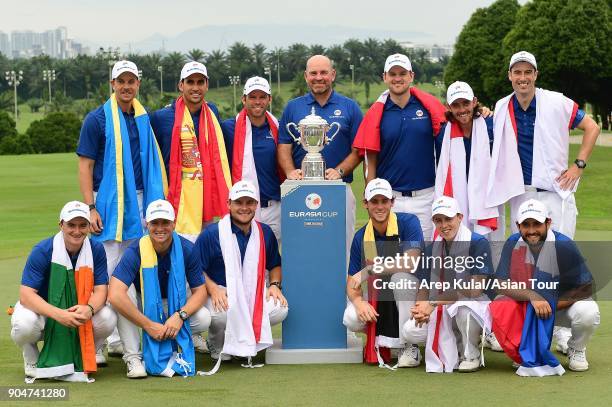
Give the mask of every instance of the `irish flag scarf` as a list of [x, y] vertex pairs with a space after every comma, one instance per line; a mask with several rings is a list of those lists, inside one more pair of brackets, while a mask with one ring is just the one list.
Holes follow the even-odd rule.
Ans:
[[[380, 126], [385, 104], [389, 96], [389, 91], [385, 90], [366, 113], [353, 141], [353, 147], [357, 148], [361, 155], [365, 155], [367, 159], [366, 151], [379, 152], [381, 148], [380, 143]], [[410, 96], [416, 98], [424, 107], [428, 112], [431, 118], [432, 126], [432, 136], [436, 136], [440, 130], [441, 126], [446, 120], [444, 115], [445, 109], [439, 100], [432, 95], [411, 86], [410, 91]]]
[[[104, 223], [104, 228], [100, 235], [92, 235], [92, 239], [99, 241], [120, 241], [138, 238], [143, 235], [143, 228], [141, 220], [145, 215], [139, 211], [133, 164], [131, 154], [129, 135], [125, 120], [117, 102], [114, 93], [104, 105], [105, 121], [105, 149], [102, 181], [96, 199], [96, 208]], [[144, 190], [143, 195], [143, 211], [147, 208], [148, 204], [158, 199], [164, 199], [167, 186], [166, 174], [162, 156], [150, 125], [149, 118], [145, 110], [138, 100], [134, 99], [132, 103], [135, 114], [135, 120], [139, 136], [141, 166]]]
[[[562, 190], [555, 179], [567, 168], [569, 149], [569, 130], [576, 115], [578, 107], [572, 100], [559, 93], [537, 88], [535, 94], [536, 102], [536, 118], [533, 137], [533, 153], [532, 186], [550, 191], [555, 191], [562, 199], [566, 199], [577, 187], [577, 182], [573, 190]], [[520, 159], [518, 152], [518, 135], [513, 103], [514, 93], [496, 102], [494, 124], [494, 140], [491, 158], [491, 169], [488, 180], [485, 203], [487, 207], [496, 207], [525, 192]]]
[[[37, 365], [36, 378], [53, 378], [66, 381], [80, 381], [89, 382], [88, 375], [97, 371], [92, 323], [91, 319], [78, 328], [69, 328], [48, 317], [44, 329], [44, 344]], [[75, 270], [73, 270], [71, 259], [66, 249], [63, 233], [59, 232], [53, 237], [53, 247], [48, 292], [48, 303], [61, 309], [67, 309], [75, 305], [86, 305], [93, 290], [93, 257], [89, 238], [85, 238], [77, 259]]]
[[[158, 267], [157, 256], [149, 235], [142, 237], [139, 242], [139, 247], [141, 260], [140, 277], [141, 296], [143, 305], [143, 312], [146, 317], [157, 323], [164, 324], [169, 317], [181, 309], [187, 301], [186, 288], [186, 282], [183, 253], [181, 242], [177, 233], [173, 231], [170, 253], [170, 261], [171, 265], [169, 273], [167, 295], [168, 314], [164, 312], [158, 275]], [[175, 339], [168, 339], [160, 342], [150, 337], [146, 331], [142, 331], [143, 354], [146, 370], [149, 374], [170, 377], [177, 373], [183, 376], [193, 376], [195, 372], [195, 354], [189, 319], [183, 323]]]
[[[507, 297], [492, 302], [489, 306], [492, 317], [492, 325], [493, 331], [504, 351], [513, 361], [521, 365], [515, 373], [520, 376], [537, 376], [563, 375], [565, 371], [550, 350], [553, 332], [557, 299], [556, 290], [536, 290], [535, 291], [547, 301], [552, 309], [553, 315], [547, 319], [539, 319], [531, 303], [524, 301], [519, 302]], [[559, 272], [555, 246], [555, 237], [553, 231], [549, 229], [546, 240], [541, 250], [536, 261], [526, 242], [521, 238], [516, 244], [512, 252], [510, 262], [510, 281], [515, 282], [522, 282], [531, 288], [530, 278], [542, 283], [559, 282]]]
[[[176, 232], [194, 235], [200, 234], [202, 223], [210, 221], [216, 216], [222, 216], [228, 213], [227, 201], [231, 184], [231, 176], [222, 131], [217, 119], [206, 103], [202, 104], [199, 121], [199, 137], [196, 137], [194, 125], [189, 111], [186, 107], [182, 96], [176, 100], [174, 125], [172, 132], [170, 159], [168, 201], [171, 202], [177, 215]], [[197, 162], [189, 164], [183, 161], [183, 156], [193, 156]], [[198, 169], [194, 172], [184, 173], [185, 168], [193, 165]]]
[[480, 234], [486, 234], [497, 229], [497, 222], [498, 212], [497, 207], [485, 208], [485, 195], [491, 161], [490, 157], [488, 132], [485, 121], [481, 116], [473, 120], [471, 138], [472, 146], [469, 165], [470, 170], [469, 178], [466, 173], [466, 153], [464, 143], [464, 134], [458, 122], [452, 121], [446, 125], [443, 137], [440, 157], [436, 173], [435, 192], [435, 199], [444, 195], [454, 197], [458, 202], [464, 216], [463, 223], [471, 229]]
[[[379, 313], [378, 322], [369, 322], [366, 326], [366, 334], [367, 336], [364, 355], [364, 359], [366, 363], [378, 363], [380, 367], [390, 367], [386, 364], [390, 359], [390, 348], [396, 348], [404, 346], [400, 343], [399, 336], [399, 317], [396, 305], [394, 301], [384, 301], [378, 302], [378, 292], [373, 285], [375, 276], [368, 276], [368, 302]], [[375, 237], [373, 224], [371, 218], [366, 226], [363, 241], [365, 264], [370, 265], [374, 263], [374, 258], [383, 254], [378, 252]], [[399, 231], [398, 227], [397, 216], [394, 212], [390, 212], [386, 232], [386, 241], [393, 242], [399, 242]]]
[[[246, 107], [237, 115], [234, 133], [234, 141], [232, 155], [232, 178], [233, 184], [244, 179], [252, 182], [259, 196], [259, 186], [253, 152], [253, 139], [252, 126], [247, 114]], [[266, 119], [270, 128], [275, 144], [278, 145], [278, 121], [272, 114], [266, 112]], [[284, 171], [277, 167], [278, 176], [281, 183], [285, 180]], [[259, 204], [256, 219], [259, 219]]]
[[204, 375], [212, 375], [218, 371], [222, 359], [221, 354], [252, 358], [259, 351], [272, 345], [272, 335], [268, 312], [265, 308], [265, 276], [266, 254], [265, 243], [261, 224], [255, 220], [251, 220], [251, 230], [243, 261], [241, 261], [241, 254], [237, 239], [232, 230], [231, 219], [229, 213], [219, 221], [219, 239], [225, 268], [228, 305], [224, 345], [216, 365], [210, 372], [203, 372]]

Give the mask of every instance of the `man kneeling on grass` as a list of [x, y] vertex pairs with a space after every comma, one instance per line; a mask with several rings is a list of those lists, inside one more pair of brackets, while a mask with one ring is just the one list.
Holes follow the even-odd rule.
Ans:
[[[90, 240], [87, 236], [90, 226], [90, 211], [86, 204], [73, 200], [65, 205], [60, 214], [59, 232], [53, 237], [42, 241], [33, 248], [24, 268], [20, 290], [20, 300], [15, 306], [11, 321], [11, 338], [23, 351], [26, 381], [32, 381], [36, 378], [52, 378], [69, 381], [90, 381], [87, 374], [96, 372], [96, 349], [102, 347], [105, 339], [116, 326], [116, 315], [106, 304], [108, 279], [106, 269], [106, 256], [102, 244]], [[36, 343], [42, 339], [45, 343], [40, 354]]]
[[[210, 324], [210, 314], [204, 306], [207, 295], [203, 277], [192, 254], [193, 244], [175, 232], [175, 213], [171, 204], [163, 199], [150, 203], [146, 212], [147, 227], [149, 234], [143, 237], [129, 247], [114, 272], [110, 285], [109, 299], [113, 307], [119, 314], [118, 331], [125, 350], [123, 358], [127, 365], [127, 377], [132, 378], [143, 378], [148, 374], [171, 377], [176, 373], [186, 376], [195, 375], [195, 353], [191, 333], [200, 333], [207, 330]], [[142, 352], [139, 351], [140, 339], [139, 326], [142, 330]], [[190, 287], [192, 296], [188, 297], [186, 283]]]

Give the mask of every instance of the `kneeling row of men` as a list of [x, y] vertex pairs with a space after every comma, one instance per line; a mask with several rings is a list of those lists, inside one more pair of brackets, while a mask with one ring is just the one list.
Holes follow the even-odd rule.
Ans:
[[[208, 330], [207, 346], [217, 363], [210, 373], [217, 372], [221, 361], [234, 356], [250, 358], [272, 344], [271, 326], [280, 323], [288, 314], [288, 304], [281, 291], [281, 268], [277, 242], [269, 226], [253, 221], [257, 205], [255, 189], [248, 181], [239, 181], [230, 189], [229, 214], [203, 231], [194, 245], [174, 232], [175, 213], [170, 203], [162, 200], [151, 202], [146, 212], [148, 234], [132, 245], [121, 259], [112, 276], [108, 290], [104, 247], [89, 239], [89, 206], [76, 201], [66, 204], [60, 215], [60, 233], [34, 247], [24, 269], [20, 294], [12, 319], [12, 338], [23, 350], [26, 377], [88, 380], [87, 374], [96, 371], [96, 353], [117, 324], [130, 378], [145, 377], [147, 373], [164, 376], [196, 374], [193, 335]], [[562, 289], [502, 289], [497, 292], [520, 301], [489, 301], [486, 291], [475, 284], [457, 292], [429, 289], [418, 282], [446, 282], [463, 276], [441, 266], [429, 266], [413, 261], [411, 266], [373, 266], [380, 257], [400, 251], [415, 261], [420, 257], [468, 256], [481, 259], [482, 265], [467, 269], [462, 279], [480, 283], [494, 274], [488, 240], [466, 228], [456, 200], [443, 196], [432, 204], [432, 219], [438, 235], [422, 256], [423, 233], [415, 215], [392, 212], [393, 194], [388, 181], [376, 179], [367, 184], [363, 203], [369, 214], [369, 223], [354, 234], [346, 290], [350, 302], [344, 314], [344, 323], [352, 332], [366, 331], [365, 361], [387, 366], [390, 348], [400, 348], [397, 367], [416, 367], [422, 362], [418, 345], [425, 342], [427, 371], [478, 370], [483, 351], [478, 349], [480, 332], [498, 335], [503, 350], [521, 366], [516, 373], [528, 375], [562, 374], [564, 370], [548, 350], [554, 324], [571, 327], [572, 335], [567, 344], [571, 370], [588, 370], [585, 347], [600, 319], [597, 304], [588, 297], [592, 277], [570, 239], [552, 230], [545, 206], [536, 200], [527, 201], [519, 211], [517, 222], [520, 233], [509, 238], [494, 276], [500, 280], [527, 280], [532, 277], [560, 282]], [[531, 312], [535, 324], [541, 323], [549, 339], [534, 352], [521, 346], [533, 329], [525, 321]], [[515, 252], [523, 248], [522, 264], [533, 264], [531, 271], [516, 276]], [[360, 286], [366, 278], [369, 283], [369, 299], [364, 301]], [[381, 291], [378, 278], [400, 288]], [[518, 339], [512, 331], [512, 321], [520, 321]], [[139, 328], [143, 329], [141, 353]], [[42, 351], [36, 345], [44, 339]], [[463, 250], [458, 242], [468, 242]], [[266, 269], [269, 282], [266, 290]]]

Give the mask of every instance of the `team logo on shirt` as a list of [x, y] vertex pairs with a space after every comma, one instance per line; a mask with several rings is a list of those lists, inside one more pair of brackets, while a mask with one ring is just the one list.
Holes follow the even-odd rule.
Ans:
[[338, 109], [334, 111], [334, 115], [336, 116], [340, 116], [342, 114], [341, 110]]
[[310, 193], [312, 194], [307, 195], [305, 201], [306, 206], [311, 210], [315, 210], [320, 208], [322, 204], [322, 199], [319, 194], [314, 193]]
[[419, 110], [416, 111], [417, 118], [418, 117], [422, 117], [424, 113], [423, 112], [423, 111], [419, 109]]

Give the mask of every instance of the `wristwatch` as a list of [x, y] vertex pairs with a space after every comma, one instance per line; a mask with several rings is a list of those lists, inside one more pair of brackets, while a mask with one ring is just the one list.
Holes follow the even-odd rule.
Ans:
[[189, 318], [189, 315], [182, 309], [181, 308], [178, 312], [179, 315], [182, 320], [185, 321]]
[[282, 285], [280, 281], [273, 281], [275, 282], [270, 282], [269, 284], [270, 288], [272, 286], [277, 286], [278, 289], [282, 291]]
[[341, 168], [336, 168], [336, 170], [342, 178], [343, 176], [344, 178], [345, 173], [343, 169]]
[[88, 206], [90, 211], [96, 209], [96, 207], [95, 203], [90, 204]]
[[574, 162], [578, 168], [583, 169], [584, 169], [587, 165], [586, 161], [580, 159], [576, 159]]

